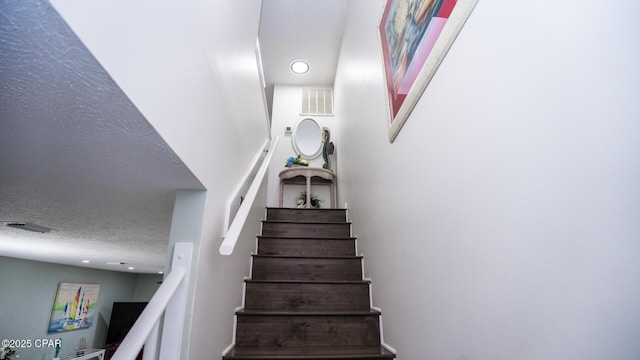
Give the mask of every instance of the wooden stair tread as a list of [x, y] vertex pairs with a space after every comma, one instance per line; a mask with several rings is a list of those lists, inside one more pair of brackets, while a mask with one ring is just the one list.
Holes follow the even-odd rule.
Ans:
[[312, 219], [306, 219], [298, 218], [296, 219], [279, 220], [277, 219], [262, 219], [261, 222], [276, 223], [285, 223], [308, 224], [333, 224], [331, 225], [339, 224], [337, 225], [351, 224], [350, 222], [345, 220], [335, 221], [331, 221]]
[[311, 236], [303, 237], [298, 236], [294, 237], [286, 237], [274, 235], [257, 235], [258, 240], [259, 239], [264, 239], [268, 240], [273, 239], [298, 239], [303, 240], [307, 239], [320, 240], [355, 240], [358, 238], [354, 236], [348, 237], [325, 237], [327, 238]]
[[330, 225], [351, 225], [351, 222], [348, 221], [338, 222], [319, 221], [315, 220], [261, 220], [262, 223], [279, 224], [303, 224], [307, 225], [309, 224]]
[[285, 208], [273, 207], [266, 207], [267, 213], [272, 212], [287, 212], [292, 213], [290, 212], [296, 213], [298, 212], [307, 214], [320, 213], [329, 213], [346, 214], [346, 209], [340, 208], [293, 208], [289, 207]]
[[279, 220], [262, 220], [262, 230], [260, 234], [270, 236], [281, 236], [294, 237], [303, 236], [336, 238], [351, 237], [351, 223], [347, 222], [324, 222], [320, 221], [310, 222], [311, 221], [302, 222]]
[[288, 360], [303, 359], [307, 360], [342, 359], [390, 359], [395, 358], [393, 354], [381, 346], [357, 346], [349, 347], [345, 346], [343, 347], [314, 347], [292, 348], [284, 348], [280, 347], [274, 348], [242, 348], [234, 347], [225, 357], [225, 359], [253, 359], [258, 360], [277, 359]]
[[268, 280], [306, 280], [355, 281], [362, 280], [362, 257], [348, 257], [299, 257], [261, 256], [257, 255], [252, 257], [253, 261], [252, 264], [251, 275], [253, 279]]
[[324, 255], [320, 256], [312, 255], [282, 255], [260, 254], [252, 254], [252, 257], [256, 258], [275, 259], [347, 259], [351, 260], [356, 259], [362, 259], [363, 257], [362, 255], [344, 256], [338, 256]]
[[342, 212], [346, 211], [346, 208], [307, 208], [287, 207], [266, 207], [267, 210], [271, 209], [274, 210], [291, 210], [312, 211], [329, 211]]
[[347, 213], [345, 209], [333, 209], [329, 208], [317, 209], [287, 208], [267, 208], [266, 213], [266, 220], [272, 220], [276, 221], [281, 220], [289, 220], [303, 223], [308, 222], [319, 222], [342, 223], [347, 222]]
[[355, 284], [359, 285], [362, 284], [370, 284], [372, 280], [271, 280], [249, 279], [245, 279], [245, 283], [269, 283], [292, 284], [346, 284], [344, 285]]
[[275, 310], [249, 310], [244, 309], [236, 311], [236, 315], [261, 316], [373, 316], [377, 316], [381, 314], [381, 312], [373, 309], [363, 310], [313, 310], [297, 311]]

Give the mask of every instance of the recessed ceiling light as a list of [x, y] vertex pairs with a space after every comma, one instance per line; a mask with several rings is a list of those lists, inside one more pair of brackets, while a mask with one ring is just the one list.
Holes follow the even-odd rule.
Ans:
[[127, 268], [130, 270], [134, 270], [134, 268], [135, 267], [131, 266]]
[[90, 260], [82, 260], [83, 263], [90, 263]]
[[297, 74], [303, 74], [309, 71], [309, 67], [310, 68], [308, 63], [302, 60], [294, 60], [290, 65], [291, 71], [292, 71]]
[[162, 274], [165, 272], [162, 271], [158, 271], [158, 274]]

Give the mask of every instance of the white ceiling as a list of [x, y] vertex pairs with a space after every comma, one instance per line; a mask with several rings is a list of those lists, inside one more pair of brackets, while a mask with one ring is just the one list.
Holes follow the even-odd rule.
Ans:
[[[348, 4], [347, 0], [263, 0], [262, 14], [259, 35], [267, 83], [293, 85], [333, 85]], [[310, 70], [305, 74], [301, 75], [291, 72], [289, 66], [292, 61], [298, 59], [304, 59], [310, 64]]]
[[[274, 84], [283, 85], [332, 86], [334, 81], [348, 4], [348, 0], [263, 0], [262, 12], [259, 37], [266, 82], [267, 86], [267, 97], [271, 102]], [[291, 62], [298, 59], [306, 60], [310, 67], [308, 72], [304, 74], [295, 74], [290, 69]]]
[[[0, 221], [26, 221], [56, 229], [46, 234], [24, 231], [0, 225], [0, 255], [103, 269], [149, 273], [162, 270], [165, 264], [174, 196], [177, 189], [203, 189], [201, 185], [114, 82], [46, 0], [24, 0], [5, 4], [0, 7], [0, 97]], [[347, 0], [264, 0], [260, 36], [266, 78], [269, 84], [333, 85], [347, 4]], [[306, 75], [295, 75], [289, 71], [290, 61], [301, 58], [307, 60], [312, 68]], [[107, 265], [106, 262], [125, 262], [127, 265]]]

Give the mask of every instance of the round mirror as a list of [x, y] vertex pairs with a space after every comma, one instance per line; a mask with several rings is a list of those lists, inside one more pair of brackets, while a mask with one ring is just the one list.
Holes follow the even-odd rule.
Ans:
[[302, 158], [309, 159], [314, 159], [320, 155], [322, 148], [322, 133], [319, 124], [314, 120], [310, 118], [305, 118], [298, 122], [294, 130], [292, 138], [292, 144], [297, 154], [300, 154]]

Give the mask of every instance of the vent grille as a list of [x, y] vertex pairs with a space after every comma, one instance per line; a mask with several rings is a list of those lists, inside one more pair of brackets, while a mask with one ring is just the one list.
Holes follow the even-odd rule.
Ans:
[[333, 88], [302, 88], [301, 109], [301, 115], [316, 115], [333, 116]]

